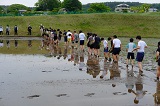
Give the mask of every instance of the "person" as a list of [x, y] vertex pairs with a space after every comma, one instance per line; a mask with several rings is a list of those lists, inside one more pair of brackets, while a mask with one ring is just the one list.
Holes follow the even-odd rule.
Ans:
[[129, 60], [131, 59], [132, 68], [133, 68], [135, 56], [134, 58], [134, 52], [132, 52], [134, 48], [135, 50], [136, 46], [134, 42], [133, 44], [134, 39], [132, 38], [130, 38], [130, 42], [127, 44], [126, 49], [127, 47], [126, 51], [128, 52], [127, 56], [126, 67], [128, 67]]
[[39, 28], [40, 28], [40, 32], [41, 36], [43, 35], [44, 31], [44, 26], [41, 24]]
[[29, 25], [28, 28], [28, 35], [31, 35], [32, 29], [31, 25]]
[[93, 34], [95, 35], [94, 42], [94, 55], [97, 57], [99, 57], [100, 53], [100, 45], [101, 41], [99, 36], [97, 34]]
[[0, 25], [0, 35], [3, 35], [3, 26]]
[[158, 63], [157, 70], [157, 80], [159, 80], [160, 74], [160, 57], [159, 59], [160, 53], [160, 42], [158, 42], [158, 47], [156, 51], [156, 62]]
[[6, 35], [9, 35], [10, 34], [9, 30], [10, 32], [10, 28], [8, 24], [6, 27]]
[[111, 61], [111, 57], [110, 53], [111, 55], [113, 51], [112, 47], [113, 45], [113, 41], [112, 37], [108, 37], [108, 43], [110, 40], [110, 48], [108, 50], [110, 51], [108, 53], [109, 61]]
[[121, 50], [122, 46], [121, 47], [121, 42], [117, 37], [115, 34], [113, 37], [113, 46], [112, 47], [113, 51], [112, 55], [113, 53], [113, 59], [115, 63], [118, 63], [119, 58], [119, 54]]
[[18, 35], [18, 26], [16, 24], [14, 27], [14, 35]]
[[[18, 28], [16, 24], [14, 27], [14, 35], [18, 35]], [[18, 46], [18, 41], [16, 39], [14, 43], [15, 44], [15, 48], [19, 47]]]
[[80, 29], [79, 34], [80, 46], [80, 48], [83, 52], [84, 50], [84, 43], [85, 39], [85, 35]]
[[145, 42], [141, 40], [141, 36], [137, 36], [136, 38], [138, 41], [138, 45], [137, 46], [133, 51], [137, 50], [137, 54], [136, 59], [138, 62], [139, 72], [142, 73], [143, 73], [142, 68], [142, 63], [144, 56], [145, 49], [144, 51], [144, 49], [148, 47], [146, 43]]
[[79, 37], [77, 33], [76, 32], [75, 30], [74, 32], [74, 37], [75, 47], [76, 49], [78, 45], [78, 41]]
[[[10, 28], [8, 24], [6, 27], [6, 35], [9, 35], [10, 33]], [[10, 46], [10, 41], [8, 40], [6, 40], [7, 48], [11, 47]]]
[[108, 54], [108, 44], [107, 40], [106, 40], [103, 38], [101, 38], [102, 43], [103, 41], [104, 51], [104, 56], [107, 61], [108, 62], [109, 62], [108, 57], [109, 57]]

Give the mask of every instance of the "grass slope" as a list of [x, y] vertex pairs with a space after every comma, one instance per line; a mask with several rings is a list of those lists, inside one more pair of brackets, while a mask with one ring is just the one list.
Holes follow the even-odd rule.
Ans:
[[125, 37], [135, 37], [136, 35], [140, 35], [144, 37], [159, 37], [160, 33], [160, 13], [153, 13], [133, 14], [128, 14], [108, 13], [103, 13], [99, 14], [84, 14], [68, 15], [64, 15], [44, 16], [31, 16], [11, 17], [0, 17], [1, 23], [0, 21], [0, 25], [3, 25], [4, 29], [7, 24], [10, 25], [11, 29], [11, 35], [13, 35], [13, 29], [14, 25], [18, 25], [19, 29], [19, 35], [27, 35], [27, 28], [29, 23], [30, 23], [33, 29], [33, 35], [38, 37], [39, 33], [39, 28], [40, 24], [44, 24], [43, 25], [48, 28], [51, 27], [54, 29], [68, 30], [69, 29], [73, 31], [74, 30], [82, 30], [86, 33], [88, 32], [92, 32], [96, 33], [101, 36], [111, 36], [114, 34]]

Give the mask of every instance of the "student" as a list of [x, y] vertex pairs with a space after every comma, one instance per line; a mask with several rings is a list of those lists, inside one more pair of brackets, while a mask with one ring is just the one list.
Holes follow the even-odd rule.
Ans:
[[0, 25], [0, 35], [3, 35], [3, 26]]
[[126, 49], [127, 47], [126, 51], [128, 52], [127, 56], [126, 67], [128, 67], [128, 63], [131, 58], [132, 69], [133, 68], [134, 62], [135, 57], [133, 52], [132, 52], [134, 48], [135, 50], [136, 46], [134, 42], [133, 44], [134, 39], [132, 38], [130, 38], [130, 43], [127, 44]]
[[138, 41], [137, 49], [136, 47], [133, 51], [137, 50], [137, 54], [136, 59], [138, 62], [139, 72], [142, 73], [143, 73], [142, 68], [142, 63], [144, 56], [144, 54], [145, 50], [143, 49], [147, 48], [147, 44], [143, 41], [141, 40], [141, 36], [137, 36], [136, 38]]
[[29, 25], [28, 28], [28, 35], [31, 35], [32, 29], [31, 25]]
[[75, 48], [77, 48], [78, 44], [79, 36], [76, 32], [75, 30], [74, 32], [74, 36]]
[[80, 45], [80, 49], [84, 52], [84, 43], [85, 39], [85, 35], [80, 29], [79, 34]]
[[94, 55], [97, 57], [99, 57], [100, 53], [100, 45], [101, 41], [100, 37], [96, 34], [95, 33], [94, 44]]
[[108, 59], [109, 55], [108, 57], [108, 44], [107, 40], [106, 40], [103, 38], [101, 38], [102, 43], [103, 41], [104, 51], [104, 56], [107, 61], [108, 62], [109, 62]]
[[[8, 36], [10, 33], [10, 28], [8, 24], [6, 27], [6, 35]], [[10, 48], [10, 41], [8, 40], [6, 40], [7, 48]]]
[[14, 27], [14, 35], [18, 35], [18, 28], [16, 24]]
[[159, 59], [160, 53], [160, 42], [158, 42], [158, 48], [156, 52], [156, 62], [158, 62], [157, 73], [157, 80], [159, 80], [160, 74], [160, 57]]
[[9, 35], [10, 33], [9, 34], [10, 28], [8, 24], [6, 27], [6, 35]]
[[112, 55], [113, 53], [113, 59], [115, 63], [118, 63], [119, 58], [119, 54], [121, 50], [121, 42], [117, 37], [115, 34], [113, 37], [113, 46], [112, 47], [113, 51]]
[[108, 43], [110, 40], [110, 46], [108, 54], [109, 60], [110, 62], [111, 60], [111, 55], [109, 54], [112, 54], [113, 50], [112, 48], [113, 44], [113, 39], [110, 37], [108, 37]]

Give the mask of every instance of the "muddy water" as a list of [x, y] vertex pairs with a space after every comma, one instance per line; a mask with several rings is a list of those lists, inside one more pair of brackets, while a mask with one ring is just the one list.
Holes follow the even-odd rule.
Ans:
[[[136, 96], [133, 92], [144, 92], [139, 94], [139, 98], [137, 97], [139, 101], [138, 105], [146, 105], [151, 106], [155, 104], [153, 95], [156, 91], [157, 84], [154, 80], [155, 76], [154, 72], [146, 71], [144, 72], [145, 76], [139, 76], [138, 71], [136, 65], [132, 71], [130, 66], [128, 72], [123, 62], [119, 63], [118, 70], [115, 65], [116, 64], [108, 63], [101, 57], [99, 59], [92, 57], [86, 55], [81, 52], [78, 56], [78, 62], [77, 64], [62, 57], [58, 60], [57, 57], [52, 57], [41, 55], [11, 55], [1, 54], [0, 57], [1, 61], [0, 62], [1, 71], [0, 69], [0, 102], [1, 106], [83, 106], [81, 105], [88, 106], [106, 105], [119, 106], [126, 106], [135, 105], [134, 100]], [[132, 89], [131, 93], [128, 92], [128, 89]], [[83, 70], [79, 70], [80, 67]]]
[[[60, 52], [54, 50], [51, 57], [49, 54], [39, 55], [20, 55], [4, 54], [0, 54], [0, 106], [83, 106], [99, 106], [97, 105], [106, 106], [132, 106], [136, 105], [141, 106], [152, 106], [156, 104], [159, 98], [160, 83], [155, 81], [155, 76], [157, 63], [154, 60], [154, 50], [157, 48], [153, 45], [156, 45], [154, 40], [148, 40], [148, 42], [152, 47], [146, 50], [145, 58], [143, 64], [144, 74], [143, 76], [139, 76], [137, 63], [132, 70], [131, 65], [127, 70], [125, 63], [126, 54], [125, 51], [125, 47], [123, 51], [122, 49], [119, 65], [112, 63], [113, 62], [107, 63], [103, 57], [103, 52], [99, 58], [95, 58], [94, 56], [88, 56], [87, 52], [83, 53], [76, 49], [68, 49], [62, 46], [62, 51]], [[123, 43], [127, 41], [124, 39]]]

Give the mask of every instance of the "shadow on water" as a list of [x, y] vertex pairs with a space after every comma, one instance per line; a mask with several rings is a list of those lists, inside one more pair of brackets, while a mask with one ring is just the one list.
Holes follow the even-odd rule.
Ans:
[[[96, 106], [100, 104], [102, 105], [106, 104], [108, 105], [119, 106], [139, 104], [140, 105], [149, 105], [160, 104], [159, 99], [159, 92], [160, 86], [159, 82], [154, 82], [155, 73], [152, 71], [144, 71], [144, 76], [139, 75], [137, 65], [134, 66], [134, 68], [126, 68], [125, 60], [125, 56], [122, 55], [119, 63], [108, 62], [104, 59], [103, 54], [98, 58], [85, 52], [79, 50], [79, 48], [76, 48], [72, 45], [67, 46], [60, 42], [59, 46], [56, 45], [52, 46], [50, 45], [42, 47], [41, 41], [35, 41], [29, 40], [27, 41], [18, 41], [18, 45], [16, 50], [24, 51], [24, 47], [34, 54], [35, 50], [40, 52], [44, 50], [43, 54], [31, 55], [18, 55], [0, 54], [0, 59], [2, 60], [0, 63], [1, 68], [0, 73], [0, 91], [4, 91], [0, 93], [0, 103], [4, 106], [11, 106], [9, 105], [18, 106], [43, 106], [45, 105], [50, 106], [55, 105], [66, 106], [77, 105], [75, 106], [87, 105], [85, 106], [91, 105]], [[14, 45], [14, 41], [3, 41], [3, 47], [0, 48], [2, 51], [10, 42], [10, 52], [13, 52]], [[151, 68], [154, 66], [150, 64], [147, 68]], [[7, 63], [10, 67], [6, 67]], [[47, 100], [47, 104], [43, 102]], [[33, 101], [28, 101], [29, 98]]]

